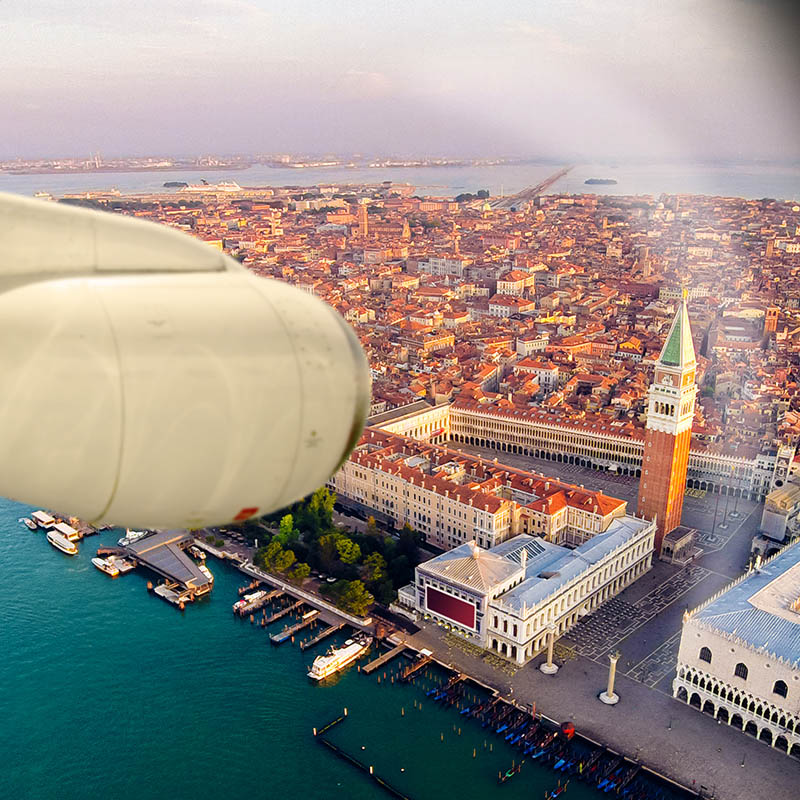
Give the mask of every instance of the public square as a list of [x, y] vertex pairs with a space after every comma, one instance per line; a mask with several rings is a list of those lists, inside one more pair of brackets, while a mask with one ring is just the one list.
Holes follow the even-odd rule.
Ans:
[[[449, 662], [520, 701], [537, 703], [537, 708], [557, 720], [571, 719], [588, 735], [641, 760], [682, 783], [720, 798], [746, 798], [756, 796], [762, 781], [769, 781], [772, 798], [795, 798], [798, 762], [672, 698], [671, 685], [675, 670], [683, 614], [725, 586], [747, 568], [752, 538], [758, 531], [763, 505], [751, 502], [731, 498], [695, 493], [685, 499], [682, 524], [696, 528], [703, 553], [683, 568], [655, 560], [651, 571], [581, 622], [556, 644], [556, 662], [562, 666], [553, 678], [539, 673], [542, 656], [522, 668], [499, 663], [497, 655], [479, 657], [435, 626], [425, 625], [411, 642], [431, 648], [441, 660]], [[518, 467], [532, 470], [628, 500], [630, 511], [635, 511], [639, 479], [503, 453], [500, 460]], [[617, 690], [623, 700], [612, 709], [596, 700], [607, 678], [610, 653], [621, 652], [617, 673]], [[461, 446], [465, 451], [493, 459], [497, 454], [490, 450]]]

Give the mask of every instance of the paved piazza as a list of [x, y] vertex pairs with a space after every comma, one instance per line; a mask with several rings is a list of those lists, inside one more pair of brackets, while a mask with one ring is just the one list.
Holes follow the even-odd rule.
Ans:
[[[683, 523], [699, 529], [702, 555], [684, 569], [657, 561], [648, 573], [593, 614], [584, 618], [556, 647], [556, 661], [563, 665], [555, 677], [542, 676], [537, 667], [542, 657], [520, 669], [510, 669], [455, 645], [439, 628], [426, 626], [411, 640], [415, 645], [431, 647], [439, 658], [470, 673], [519, 701], [534, 702], [547, 715], [558, 720], [570, 719], [589, 736], [634, 755], [673, 778], [722, 799], [738, 800], [759, 796], [759, 788], [769, 784], [771, 800], [797, 800], [800, 769], [797, 761], [673, 699], [671, 695], [683, 613], [725, 586], [747, 567], [752, 536], [758, 531], [762, 505], [739, 499], [733, 518], [734, 501], [722, 496], [696, 494], [685, 499]], [[639, 480], [573, 466], [463, 446], [463, 450], [550, 475], [624, 498], [634, 509]], [[595, 698], [604, 687], [608, 669], [608, 653], [621, 651], [616, 687], [623, 700], [615, 707], [606, 707]]]
[[[648, 573], [596, 612], [586, 617], [565, 637], [560, 640], [562, 654], [572, 654], [606, 667], [609, 653], [619, 650], [622, 654], [617, 673], [671, 695], [683, 612], [694, 607], [736, 578], [747, 567], [751, 539], [758, 529], [762, 508], [761, 504], [693, 491], [685, 499], [682, 523], [697, 528], [703, 553], [687, 567], [680, 568], [658, 561]], [[490, 449], [459, 445], [461, 450], [562, 479], [626, 499], [630, 510], [635, 510], [639, 479], [629, 476], [620, 476], [572, 465], [505, 453], [499, 454]]]

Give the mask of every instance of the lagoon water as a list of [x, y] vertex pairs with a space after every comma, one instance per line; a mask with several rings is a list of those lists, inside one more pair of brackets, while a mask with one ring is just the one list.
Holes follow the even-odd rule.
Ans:
[[[537, 183], [558, 170], [560, 164], [526, 163], [514, 165], [412, 168], [311, 168], [307, 169], [275, 168], [259, 165], [242, 170], [212, 170], [156, 172], [25, 175], [0, 174], [0, 190], [30, 195], [38, 191], [47, 191], [57, 195], [87, 191], [118, 189], [122, 194], [164, 192], [163, 184], [167, 181], [201, 182], [235, 181], [243, 186], [306, 186], [330, 183], [338, 184], [379, 183], [386, 180], [411, 183], [420, 195], [449, 196], [486, 189], [493, 195], [512, 194]], [[658, 195], [662, 193], [690, 193], [755, 198], [768, 197], [800, 201], [800, 166], [672, 164], [597, 164], [577, 164], [574, 169], [550, 188], [548, 192], [591, 193], [606, 195]], [[586, 185], [584, 181], [591, 177], [616, 179], [616, 185]]]
[[[540, 798], [557, 784], [557, 775], [531, 762], [507, 784], [498, 787], [497, 773], [520, 755], [473, 722], [433, 703], [423, 692], [437, 677], [424, 677], [420, 685], [406, 686], [351, 668], [327, 685], [314, 685], [304, 674], [319, 647], [302, 653], [297, 645], [271, 646], [263, 629], [233, 618], [230, 611], [243, 577], [231, 567], [209, 559], [216, 581], [212, 595], [181, 612], [146, 591], [147, 576], [136, 571], [112, 580], [89, 563], [99, 544], [114, 544], [121, 533], [112, 530], [82, 541], [78, 557], [65, 556], [49, 545], [42, 532], [31, 532], [17, 521], [31, 509], [0, 499], [0, 728], [4, 763], [0, 773], [0, 797], [27, 800], [107, 797], [122, 800], [149, 798], [289, 798], [317, 800], [388, 797], [372, 780], [316, 742], [311, 733], [349, 708], [348, 719], [331, 731], [330, 739], [365, 762], [415, 800], [455, 797], [464, 800]], [[573, 780], [566, 796], [571, 800], [588, 800], [601, 795]]]

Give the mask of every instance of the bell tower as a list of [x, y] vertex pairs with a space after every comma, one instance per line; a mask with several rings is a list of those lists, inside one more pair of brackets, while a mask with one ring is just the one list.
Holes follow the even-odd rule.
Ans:
[[646, 430], [638, 500], [638, 515], [657, 520], [655, 551], [659, 553], [664, 535], [680, 524], [685, 490], [691, 434], [697, 388], [695, 383], [696, 361], [687, 309], [687, 292], [684, 288], [682, 302], [673, 321], [655, 368], [654, 380], [649, 389]]

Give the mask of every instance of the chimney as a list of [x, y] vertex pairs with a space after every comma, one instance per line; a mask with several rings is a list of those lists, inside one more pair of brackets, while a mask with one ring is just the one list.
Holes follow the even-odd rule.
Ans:
[[524, 546], [523, 548], [520, 555], [522, 568], [525, 569], [527, 564], [527, 550]]

